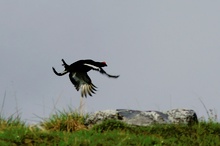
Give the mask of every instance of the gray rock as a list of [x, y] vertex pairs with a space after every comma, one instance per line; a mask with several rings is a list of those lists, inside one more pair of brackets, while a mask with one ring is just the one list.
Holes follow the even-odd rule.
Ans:
[[85, 124], [89, 126], [90, 127], [95, 124], [98, 124], [105, 120], [112, 119], [119, 120], [131, 125], [138, 126], [148, 126], [154, 124], [172, 124], [170, 123], [177, 124], [189, 124], [194, 123], [198, 121], [197, 118], [196, 114], [193, 110], [187, 109], [176, 109], [170, 110], [164, 113], [159, 111], [144, 111], [134, 110], [122, 109], [119, 109], [115, 110], [111, 110], [99, 111], [92, 114], [87, 118]]
[[165, 113], [169, 116], [168, 117], [169, 121], [171, 121], [171, 123], [180, 123], [189, 124], [198, 123], [197, 115], [196, 114], [193, 110], [187, 109], [172, 109], [174, 110], [170, 110]]
[[89, 116], [86, 120], [85, 125], [92, 126], [92, 125], [101, 123], [103, 121], [111, 119], [113, 119], [117, 120], [122, 118], [118, 117], [119, 116], [117, 111], [115, 110], [103, 110], [105, 111], [100, 111], [96, 112], [93, 114], [89, 115]]
[[122, 117], [122, 121], [123, 121], [128, 124], [132, 125], [143, 126], [147, 126], [153, 124], [163, 124], [168, 123], [168, 120], [167, 115], [161, 112], [157, 111], [146, 111], [130, 110], [123, 109], [120, 109], [116, 110], [121, 117]]

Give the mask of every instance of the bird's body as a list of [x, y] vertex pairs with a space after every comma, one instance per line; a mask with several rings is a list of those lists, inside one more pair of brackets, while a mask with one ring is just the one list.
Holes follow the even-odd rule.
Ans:
[[100, 72], [101, 73], [113, 78], [117, 78], [120, 76], [115, 76], [107, 74], [102, 68], [108, 65], [104, 62], [96, 62], [92, 60], [88, 59], [89, 60], [80, 60], [75, 62], [70, 65], [68, 65], [62, 58], [63, 65], [65, 69], [64, 70], [62, 73], [59, 73], [53, 68], [54, 73], [59, 76], [62, 76], [68, 73], [69, 73], [69, 76], [70, 80], [75, 87], [78, 92], [81, 88], [81, 96], [86, 98], [88, 93], [91, 97], [93, 92], [94, 94], [95, 92], [97, 87], [94, 85], [93, 84], [90, 78], [87, 73], [88, 72], [91, 70], [95, 70]]

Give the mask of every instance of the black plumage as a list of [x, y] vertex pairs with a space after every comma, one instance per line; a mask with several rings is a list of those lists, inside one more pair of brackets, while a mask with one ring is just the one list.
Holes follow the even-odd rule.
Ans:
[[68, 65], [62, 58], [63, 65], [65, 69], [64, 70], [62, 73], [58, 73], [55, 69], [56, 68], [52, 67], [53, 70], [56, 75], [61, 76], [65, 75], [65, 74], [69, 73], [69, 76], [70, 80], [75, 87], [78, 92], [81, 88], [81, 96], [83, 97], [87, 97], [87, 94], [91, 96], [92, 96], [92, 92], [94, 95], [97, 87], [92, 83], [92, 82], [90, 78], [87, 73], [88, 72], [91, 70], [95, 70], [100, 72], [100, 73], [112, 78], [117, 78], [120, 76], [110, 75], [103, 70], [102, 67], [104, 67], [108, 65], [104, 62], [96, 62], [92, 60], [89, 59], [85, 60], [80, 60], [75, 62], [70, 65]]

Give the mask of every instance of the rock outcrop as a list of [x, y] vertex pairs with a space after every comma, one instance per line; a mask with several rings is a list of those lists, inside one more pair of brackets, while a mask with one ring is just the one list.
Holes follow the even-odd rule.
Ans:
[[116, 110], [109, 110], [99, 111], [92, 114], [88, 117], [85, 123], [86, 125], [90, 127], [94, 125], [94, 124], [98, 124], [102, 122], [103, 121], [111, 119], [119, 120], [131, 125], [138, 126], [148, 126], [154, 124], [190, 124], [197, 123], [198, 121], [196, 113], [192, 110], [188, 109], [173, 109], [166, 112], [154, 111], [142, 111], [136, 110], [122, 109], [118, 109]]

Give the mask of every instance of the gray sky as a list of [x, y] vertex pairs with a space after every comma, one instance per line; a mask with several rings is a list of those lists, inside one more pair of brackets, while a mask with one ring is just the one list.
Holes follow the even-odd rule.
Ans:
[[220, 59], [220, 13], [219, 9], [220, 1], [133, 1], [129, 0], [123, 1], [69, 1], [48, 0], [28, 1], [17, 1], [1, 0], [0, 5], [0, 65], [1, 69], [0, 84], [0, 103], [3, 102], [4, 94], [6, 93], [4, 105], [2, 112], [5, 117], [9, 116], [18, 111], [23, 119], [31, 122], [40, 121], [40, 117], [47, 117], [57, 110], [72, 108], [77, 110], [80, 100], [80, 93], [76, 91], [74, 87], [69, 80], [68, 75], [61, 77], [56, 76], [52, 71], [51, 66], [55, 67], [59, 71], [63, 71], [61, 58], [70, 64], [80, 59], [92, 59], [96, 61], [106, 61], [108, 66], [105, 70], [110, 74], [120, 74], [119, 79], [110, 79], [94, 71], [88, 72], [92, 80], [99, 90], [93, 97], [89, 97], [85, 100], [87, 113], [99, 110], [128, 108], [129, 109], [166, 111], [175, 108], [187, 108], [195, 110], [199, 117], [206, 116], [206, 112], [199, 99], [200, 97], [208, 109], [213, 109], [219, 115], [220, 89], [220, 69], [219, 65]]

